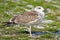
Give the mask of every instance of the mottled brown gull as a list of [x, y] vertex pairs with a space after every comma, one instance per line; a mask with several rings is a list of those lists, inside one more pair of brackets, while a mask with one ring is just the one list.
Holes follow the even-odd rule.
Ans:
[[30, 36], [32, 36], [31, 29], [32, 26], [35, 25], [40, 24], [44, 19], [44, 15], [45, 17], [44, 12], [44, 8], [40, 6], [38, 6], [36, 7], [32, 10], [28, 12], [24, 12], [23, 14], [17, 15], [13, 17], [12, 18], [10, 21], [11, 23], [15, 23], [19, 25], [23, 25], [28, 26], [26, 27], [30, 30], [28, 30], [30, 34]]

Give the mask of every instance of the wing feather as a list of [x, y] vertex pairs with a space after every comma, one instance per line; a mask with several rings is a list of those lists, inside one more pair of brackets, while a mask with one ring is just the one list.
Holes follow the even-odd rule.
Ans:
[[12, 21], [18, 24], [25, 24], [35, 20], [38, 19], [38, 15], [37, 12], [33, 11], [34, 12], [26, 12], [22, 14], [18, 15], [14, 17], [13, 17]]

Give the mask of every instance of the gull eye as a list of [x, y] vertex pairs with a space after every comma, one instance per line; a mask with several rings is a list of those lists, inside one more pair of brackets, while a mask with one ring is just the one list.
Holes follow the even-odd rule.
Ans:
[[37, 9], [42, 9], [40, 7]]

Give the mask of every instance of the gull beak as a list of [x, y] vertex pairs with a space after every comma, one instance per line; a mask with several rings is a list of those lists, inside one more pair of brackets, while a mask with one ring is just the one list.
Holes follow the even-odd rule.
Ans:
[[43, 12], [47, 12], [46, 8], [45, 10], [44, 8]]

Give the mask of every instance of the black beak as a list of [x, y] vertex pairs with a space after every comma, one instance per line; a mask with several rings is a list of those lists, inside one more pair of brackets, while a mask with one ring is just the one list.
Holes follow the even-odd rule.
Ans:
[[47, 12], [46, 8], [45, 10], [44, 8], [43, 12]]

